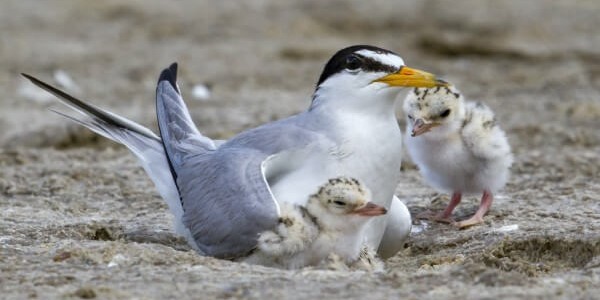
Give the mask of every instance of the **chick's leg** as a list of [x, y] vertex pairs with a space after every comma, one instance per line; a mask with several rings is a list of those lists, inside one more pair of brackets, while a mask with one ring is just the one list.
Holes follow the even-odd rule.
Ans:
[[453, 211], [457, 205], [461, 202], [462, 194], [459, 192], [454, 192], [451, 199], [449, 203], [444, 210], [440, 213], [436, 215], [436, 220], [440, 221], [453, 222], [453, 220], [451, 217]]
[[428, 219], [439, 222], [450, 223], [455, 223], [451, 216], [453, 211], [457, 205], [461, 202], [462, 194], [459, 192], [454, 192], [449, 203], [443, 211], [439, 213], [435, 214], [428, 212], [418, 215], [417, 218], [424, 219]]
[[455, 223], [456, 226], [460, 228], [464, 228], [478, 224], [483, 223], [483, 219], [484, 215], [488, 212], [492, 204], [493, 200], [493, 196], [491, 192], [487, 190], [485, 190], [481, 199], [480, 205], [478, 209], [474, 215], [470, 218], [466, 220]]

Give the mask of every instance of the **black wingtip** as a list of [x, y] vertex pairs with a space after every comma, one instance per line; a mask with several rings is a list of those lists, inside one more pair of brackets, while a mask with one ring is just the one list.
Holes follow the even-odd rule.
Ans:
[[28, 74], [24, 73], [20, 73], [22, 76], [29, 80], [33, 82], [38, 80], [35, 79], [37, 78], [35, 78], [32, 76]]
[[172, 85], [175, 90], [178, 90], [176, 82], [177, 80], [177, 70], [178, 66], [176, 62], [174, 63], [173, 63], [167, 68], [162, 71], [159, 77], [158, 83], [159, 82], [163, 81], [167, 81]]
[[65, 93], [40, 80], [36, 78], [35, 77], [25, 73], [20, 73], [20, 74], [31, 82], [39, 87], [48, 91], [54, 94], [58, 94], [57, 93], [60, 95], [66, 94]]

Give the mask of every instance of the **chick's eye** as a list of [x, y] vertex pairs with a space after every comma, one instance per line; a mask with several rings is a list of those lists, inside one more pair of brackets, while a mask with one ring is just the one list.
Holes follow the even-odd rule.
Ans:
[[357, 56], [353, 55], [346, 57], [346, 69], [351, 70], [356, 70], [360, 68], [361, 66], [361, 60]]
[[336, 205], [343, 206], [347, 205], [346, 204], [346, 203], [342, 201], [336, 200], [337, 201], [333, 201]]
[[449, 116], [449, 115], [451, 111], [450, 109], [447, 109], [441, 113], [440, 116], [440, 117], [444, 118], [448, 116]]
[[408, 119], [413, 120], [414, 117], [412, 115], [408, 115]]

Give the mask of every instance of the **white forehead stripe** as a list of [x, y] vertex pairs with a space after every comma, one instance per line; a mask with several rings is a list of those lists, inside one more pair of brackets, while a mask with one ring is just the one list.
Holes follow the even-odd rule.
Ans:
[[396, 55], [388, 53], [378, 53], [370, 50], [364, 49], [354, 52], [358, 54], [369, 58], [370, 58], [379, 62], [386, 65], [393, 66], [398, 68], [405, 65], [403, 59], [400, 57]]

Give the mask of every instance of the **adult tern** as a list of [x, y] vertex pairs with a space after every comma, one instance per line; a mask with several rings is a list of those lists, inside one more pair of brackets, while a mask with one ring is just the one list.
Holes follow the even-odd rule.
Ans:
[[310, 107], [304, 112], [245, 131], [224, 142], [216, 142], [200, 133], [193, 122], [176, 83], [177, 64], [172, 65], [160, 74], [156, 91], [156, 106], [160, 136], [139, 124], [80, 100], [29, 75], [22, 74], [35, 84], [55, 95], [84, 117], [61, 114], [106, 137], [126, 146], [135, 154], [174, 214], [176, 232], [186, 237], [188, 243], [200, 253], [221, 258], [238, 258], [248, 255], [256, 246], [259, 233], [276, 228], [280, 212], [278, 202], [284, 201], [304, 205], [312, 192], [329, 179], [344, 176], [356, 178], [372, 191], [374, 202], [388, 210], [388, 214], [374, 218], [365, 231], [366, 242], [384, 257], [391, 256], [401, 248], [410, 231], [411, 223], [409, 209], [393, 194], [399, 179], [400, 166], [401, 134], [395, 115], [395, 105], [397, 97], [404, 97], [413, 87], [431, 87], [447, 85], [432, 74], [405, 66], [403, 59], [391, 51], [372, 46], [358, 45], [341, 49], [327, 62], [317, 83]]

